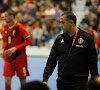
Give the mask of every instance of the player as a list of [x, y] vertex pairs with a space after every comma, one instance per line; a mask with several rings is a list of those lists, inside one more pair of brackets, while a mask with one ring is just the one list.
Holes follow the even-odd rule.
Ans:
[[7, 23], [4, 27], [5, 28], [4, 33], [4, 35], [2, 39], [3, 41], [3, 45], [1, 45], [2, 51], [0, 52], [0, 56], [2, 56], [3, 57], [5, 62], [4, 65], [4, 70], [3, 75], [5, 78], [5, 90], [11, 90], [11, 82], [12, 76], [16, 75], [15, 74], [16, 71], [18, 77], [19, 77], [21, 85], [21, 86], [26, 83], [26, 76], [29, 76], [29, 73], [27, 67], [27, 62], [26, 47], [27, 45], [31, 45], [32, 43], [32, 41], [29, 34], [24, 26], [25, 25], [23, 25], [15, 20], [15, 13], [12, 9], [8, 9], [5, 13], [5, 17], [4, 18]]

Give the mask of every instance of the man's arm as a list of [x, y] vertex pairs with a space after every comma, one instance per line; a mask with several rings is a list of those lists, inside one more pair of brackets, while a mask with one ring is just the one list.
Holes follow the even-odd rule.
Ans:
[[88, 45], [88, 64], [91, 76], [98, 75], [98, 71], [97, 60], [97, 55], [95, 46], [94, 39], [91, 35], [89, 38], [88, 36], [88, 43], [87, 41]]
[[59, 44], [58, 45], [57, 40], [55, 40], [55, 41], [52, 48], [49, 56], [47, 62], [44, 72], [43, 77], [43, 83], [46, 84], [47, 84], [48, 78], [50, 77], [54, 70], [56, 65], [57, 65], [58, 56], [56, 55], [58, 55], [57, 52], [57, 48]]

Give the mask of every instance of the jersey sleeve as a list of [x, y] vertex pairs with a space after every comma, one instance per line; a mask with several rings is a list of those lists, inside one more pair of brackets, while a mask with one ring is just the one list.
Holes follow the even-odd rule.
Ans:
[[30, 38], [30, 36], [24, 25], [20, 25], [19, 28], [19, 32], [21, 36], [25, 39], [27, 39], [29, 36]]
[[17, 49], [18, 50], [20, 50], [24, 48], [28, 45], [31, 45], [32, 43], [32, 41], [29, 34], [24, 25], [20, 25], [19, 28], [19, 33], [24, 40], [24, 42], [22, 44], [15, 46]]

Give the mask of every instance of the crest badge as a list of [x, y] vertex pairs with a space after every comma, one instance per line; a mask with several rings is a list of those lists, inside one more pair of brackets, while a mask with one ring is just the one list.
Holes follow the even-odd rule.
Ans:
[[12, 32], [12, 36], [15, 36], [16, 35], [16, 31], [14, 29]]
[[7, 31], [5, 31], [5, 34], [7, 34]]
[[79, 38], [78, 41], [79, 44], [81, 44], [85, 41], [81, 38]]

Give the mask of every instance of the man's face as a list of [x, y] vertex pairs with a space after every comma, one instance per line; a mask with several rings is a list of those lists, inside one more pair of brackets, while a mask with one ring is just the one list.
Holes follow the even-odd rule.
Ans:
[[60, 21], [60, 26], [63, 30], [63, 32], [68, 32], [70, 30], [71, 24], [69, 20], [67, 20], [66, 15], [62, 15], [64, 16], [61, 16]]
[[4, 20], [8, 23], [11, 21], [11, 17], [10, 16], [6, 11], [5, 14]]

